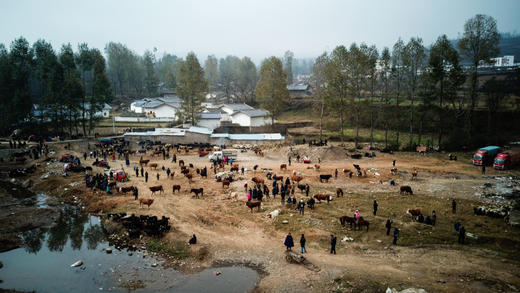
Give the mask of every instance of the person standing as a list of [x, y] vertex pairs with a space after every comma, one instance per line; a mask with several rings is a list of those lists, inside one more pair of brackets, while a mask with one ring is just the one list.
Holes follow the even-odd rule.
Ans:
[[452, 213], [456, 213], [457, 204], [454, 198], [452, 201]]
[[143, 166], [140, 170], [142, 178], [143, 176], [144, 178], [144, 170]]
[[394, 166], [395, 168], [396, 160], [393, 160], [392, 164], [393, 168]]
[[459, 229], [458, 239], [458, 243], [460, 244], [464, 244], [465, 236], [465, 232], [466, 234], [464, 226], [461, 226]]
[[158, 181], [159, 181], [160, 177], [159, 173], [158, 172], [156, 176]]
[[399, 237], [399, 230], [396, 226], [396, 228], [394, 228], [393, 237], [394, 237], [393, 242], [394, 245], [397, 245], [397, 240]]
[[288, 165], [291, 166], [291, 156], [289, 156], [288, 159]]
[[135, 198], [133, 199], [138, 200], [138, 188], [136, 187], [135, 186], [133, 191], [134, 197]]
[[388, 236], [390, 232], [392, 224], [393, 223], [392, 220], [388, 219], [387, 220], [385, 226], [387, 230], [386, 235]]
[[486, 169], [486, 167], [484, 163], [482, 163], [482, 173], [484, 176]]
[[301, 201], [298, 204], [298, 209], [300, 214], [303, 215], [304, 215], [304, 212], [305, 204], [303, 200], [299, 200]]
[[307, 253], [305, 245], [306, 245], [306, 237], [305, 239], [304, 234], [302, 234], [300, 239], [301, 251], [302, 255], [304, 252]]
[[292, 247], [294, 247], [293, 237], [292, 237], [291, 233], [288, 233], [288, 234], [285, 239], [284, 244], [286, 246], [286, 250], [289, 251], [290, 251]]
[[136, 176], [137, 178], [139, 175], [139, 169], [137, 166], [135, 170]]
[[373, 214], [375, 217], [378, 209], [378, 204], [376, 200], [374, 200], [373, 205]]
[[337, 237], [335, 235], [331, 234], [330, 240], [331, 244], [331, 248], [330, 253], [332, 254], [336, 254], [336, 247]]
[[147, 184], [148, 180], [148, 173], [146, 170], [145, 175], [145, 181]]
[[339, 170], [335, 169], [335, 179], [337, 179], [338, 175], [338, 171]]
[[436, 224], [436, 213], [434, 209], [432, 212], [431, 222], [432, 220], [432, 225], [435, 226]]

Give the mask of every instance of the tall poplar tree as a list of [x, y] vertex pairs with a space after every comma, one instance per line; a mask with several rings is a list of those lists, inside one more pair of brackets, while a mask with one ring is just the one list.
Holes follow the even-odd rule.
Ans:
[[260, 77], [256, 87], [256, 96], [258, 101], [262, 107], [270, 112], [271, 119], [273, 126], [276, 117], [285, 110], [290, 98], [288, 89], [287, 88], [287, 76], [283, 69], [283, 66], [281, 60], [273, 56], [263, 61], [260, 71]]
[[197, 114], [201, 112], [204, 108], [201, 103], [205, 101], [205, 95], [208, 90], [208, 83], [204, 77], [204, 72], [196, 56], [192, 51], [187, 56], [185, 61], [181, 61], [178, 67], [177, 93], [181, 100], [181, 107], [179, 110], [179, 118], [184, 121], [188, 121], [193, 125], [195, 125], [197, 118]]

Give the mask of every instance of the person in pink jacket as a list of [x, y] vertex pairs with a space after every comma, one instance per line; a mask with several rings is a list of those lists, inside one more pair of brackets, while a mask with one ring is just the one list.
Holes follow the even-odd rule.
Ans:
[[248, 202], [251, 201], [251, 193], [249, 192], [248, 191], [247, 196]]

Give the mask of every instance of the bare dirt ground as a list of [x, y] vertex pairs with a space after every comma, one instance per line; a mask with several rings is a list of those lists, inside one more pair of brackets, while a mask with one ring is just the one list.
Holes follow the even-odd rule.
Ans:
[[[196, 175], [191, 183], [180, 173], [179, 165], [158, 157], [144, 156], [159, 165], [157, 171], [146, 167], [149, 174], [148, 184], [140, 175], [136, 177], [132, 167], [139, 160], [139, 156], [132, 156], [130, 170], [121, 160], [109, 161], [112, 168], [119, 169], [123, 167], [130, 175], [130, 181], [119, 186], [139, 186], [139, 198], [155, 198], [150, 208], [142, 207], [129, 195], [107, 195], [100, 193], [85, 192], [84, 184], [72, 187], [70, 183], [83, 181], [83, 174], [71, 174], [67, 179], [55, 174], [46, 179], [39, 179], [51, 166], [43, 165], [44, 169], [34, 176], [36, 187], [49, 190], [73, 202], [83, 204], [91, 211], [108, 211], [169, 216], [173, 230], [164, 236], [165, 241], [187, 241], [190, 235], [196, 234], [199, 243], [189, 249], [195, 257], [182, 262], [188, 270], [197, 270], [218, 263], [240, 263], [262, 268], [266, 272], [255, 290], [259, 292], [322, 292], [326, 291], [347, 292], [378, 292], [390, 287], [401, 289], [412, 287], [425, 289], [429, 292], [517, 292], [520, 288], [519, 258], [517, 254], [520, 244], [520, 230], [506, 224], [503, 220], [473, 215], [473, 207], [488, 200], [476, 194], [485, 183], [495, 183], [497, 179], [488, 176], [519, 175], [514, 172], [499, 172], [489, 168], [485, 177], [467, 161], [447, 161], [447, 155], [421, 155], [408, 153], [386, 154], [376, 152], [377, 157], [355, 160], [347, 157], [343, 147], [310, 147], [300, 146], [273, 146], [264, 150], [265, 157], [258, 157], [253, 152], [239, 153], [238, 163], [247, 169], [244, 175], [235, 175], [238, 179], [226, 190], [213, 177], [207, 157], [199, 158], [195, 152], [178, 154], [178, 158], [193, 164], [195, 168], [208, 167], [208, 180]], [[305, 209], [305, 215], [299, 215], [292, 205], [281, 204], [279, 197], [264, 199], [261, 210], [251, 212], [245, 205], [247, 198], [242, 184], [255, 176], [266, 178], [260, 168], [268, 168], [278, 175], [289, 176], [295, 171], [300, 172], [305, 179], [301, 183], [310, 185], [310, 194], [325, 193], [335, 194], [332, 202], [317, 204], [315, 210]], [[292, 250], [299, 250], [299, 235], [304, 233], [307, 239], [307, 259], [320, 268], [319, 272], [308, 270], [304, 266], [286, 263], [283, 241], [288, 231], [293, 234], [296, 246]], [[341, 227], [338, 218], [344, 215], [352, 216], [356, 209], [371, 223], [369, 231], [355, 231]], [[426, 216], [437, 210], [437, 226], [430, 226], [412, 221], [406, 210], [419, 207]], [[478, 235], [478, 239], [467, 239], [467, 244], [459, 246], [453, 224], [461, 220], [468, 232]], [[280, 170], [280, 164], [286, 163], [291, 152], [310, 156], [312, 164], [292, 163], [285, 172]], [[384, 224], [389, 217], [402, 233], [397, 245], [392, 245], [392, 237], [385, 234]], [[342, 173], [343, 168], [354, 170], [353, 163], [367, 169], [367, 176], [349, 178]], [[331, 232], [338, 236], [337, 255], [329, 255], [329, 239]], [[338, 179], [332, 178], [329, 183], [319, 183], [318, 174], [334, 174], [335, 169], [339, 170]], [[400, 185], [410, 185], [414, 191], [414, 196], [398, 194]], [[165, 193], [152, 196], [148, 186], [163, 185]], [[189, 189], [204, 187], [204, 196], [196, 200]], [[82, 154], [86, 149], [85, 143], [73, 146], [73, 154]], [[276, 209], [281, 209], [281, 215], [271, 220], [266, 214]], [[167, 179], [162, 166], [175, 172], [174, 180]], [[457, 214], [451, 212], [451, 199], [456, 199], [458, 203]], [[372, 216], [372, 204], [375, 199], [379, 204], [377, 216]], [[399, 171], [399, 175], [390, 175], [393, 159]], [[345, 191], [345, 196], [337, 198], [334, 191], [339, 187]], [[417, 167], [419, 176], [416, 180], [411, 180], [411, 170]], [[181, 192], [172, 194], [173, 184], [181, 184]], [[320, 157], [320, 171], [309, 168], [317, 162]], [[344, 236], [353, 237], [353, 242], [340, 241]], [[393, 177], [399, 186], [387, 184]], [[306, 196], [297, 190], [297, 200]], [[59, 148], [57, 156], [68, 151]], [[252, 171], [253, 165], [259, 165], [258, 171]], [[84, 165], [91, 165], [92, 160], [88, 158]], [[94, 166], [94, 173], [103, 170]]]

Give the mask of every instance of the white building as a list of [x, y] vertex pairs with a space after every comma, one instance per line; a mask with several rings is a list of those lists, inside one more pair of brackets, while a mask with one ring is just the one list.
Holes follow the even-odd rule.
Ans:
[[505, 56], [493, 58], [490, 59], [489, 62], [481, 61], [479, 65], [485, 67], [489, 66], [496, 67], [501, 67], [514, 66], [514, 56], [512, 55], [507, 55]]
[[232, 123], [238, 124], [245, 127], [258, 127], [271, 124], [271, 120], [269, 116], [269, 112], [265, 110], [261, 109], [254, 109], [250, 110], [242, 110], [234, 112], [231, 116]]
[[130, 110], [136, 113], [146, 113], [147, 115], [159, 118], [177, 118], [177, 112], [180, 107], [180, 99], [175, 96], [165, 96], [167, 97], [155, 98], [146, 98], [133, 102], [130, 106]]
[[254, 108], [244, 103], [240, 104], [224, 104], [219, 106], [218, 108], [222, 110], [228, 114], [231, 115], [238, 111], [245, 110], [254, 110]]
[[197, 126], [207, 128], [213, 131], [215, 129], [219, 127], [220, 127], [220, 122], [222, 118], [222, 117], [221, 113], [204, 112], [199, 114], [199, 119], [197, 122]]

